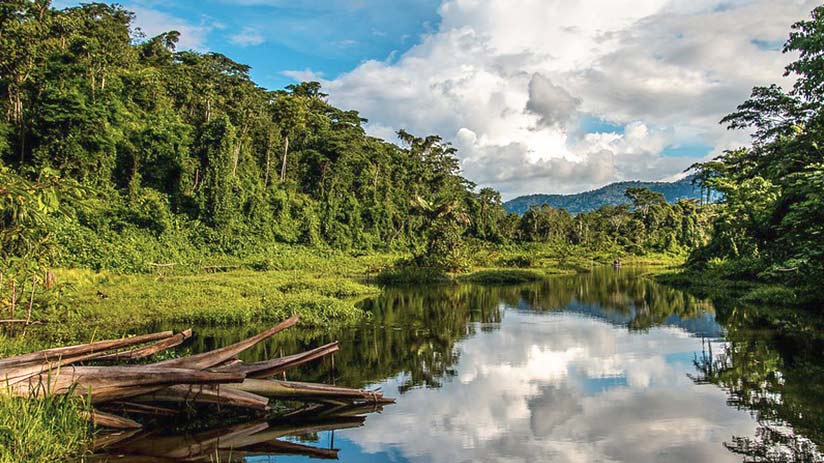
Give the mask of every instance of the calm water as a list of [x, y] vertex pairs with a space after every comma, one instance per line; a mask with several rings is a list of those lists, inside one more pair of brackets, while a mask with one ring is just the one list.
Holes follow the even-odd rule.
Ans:
[[[824, 336], [821, 323], [788, 312], [780, 330], [763, 328], [780, 313], [732, 307], [724, 309], [640, 277], [643, 270], [602, 268], [588, 275], [555, 278], [539, 283], [512, 287], [446, 286], [387, 291], [363, 304], [374, 316], [360, 327], [332, 332], [289, 332], [247, 354], [247, 361], [290, 353], [334, 339], [343, 341], [333, 374], [329, 363], [316, 364], [293, 378], [380, 389], [398, 402], [357, 422], [306, 427], [275, 435], [287, 443], [271, 449], [267, 457], [233, 455], [240, 461], [308, 462], [313, 457], [335, 457], [344, 462], [652, 462], [823, 461], [816, 447], [824, 445]], [[207, 349], [246, 337], [247, 330], [208, 330], [194, 342], [193, 350]]]

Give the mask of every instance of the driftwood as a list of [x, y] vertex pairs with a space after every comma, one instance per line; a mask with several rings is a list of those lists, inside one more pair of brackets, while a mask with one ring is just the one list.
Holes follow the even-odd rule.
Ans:
[[[87, 344], [50, 349], [0, 360], [0, 381], [5, 382], [5, 388], [0, 387], [0, 392], [34, 399], [43, 396], [72, 394], [89, 399], [94, 408], [87, 413], [88, 419], [100, 427], [119, 429], [139, 428], [142, 424], [124, 415], [161, 417], [179, 414], [178, 404], [227, 406], [245, 410], [254, 414], [262, 414], [270, 411], [270, 400], [315, 403], [285, 415], [291, 419], [334, 416], [348, 423], [359, 414], [375, 410], [393, 400], [385, 398], [378, 392], [316, 384], [275, 380], [271, 378], [290, 369], [333, 354], [339, 349], [339, 343], [333, 342], [308, 351], [262, 362], [245, 363], [237, 359], [238, 354], [296, 324], [299, 318], [293, 317], [246, 340], [208, 352], [154, 363], [133, 365], [100, 365], [99, 362], [129, 362], [147, 358], [183, 343], [193, 335], [190, 329], [176, 334], [168, 331], [121, 339], [98, 341]], [[316, 450], [303, 449], [298, 445], [272, 441], [277, 430], [264, 422], [261, 429], [244, 428], [236, 431], [245, 436], [268, 430], [263, 441], [257, 437], [241, 440], [247, 456], [263, 449], [277, 453], [277, 448], [286, 453], [311, 454]], [[221, 446], [215, 447], [204, 435], [196, 448], [187, 448], [184, 452], [164, 451], [162, 455], [142, 451], [137, 454], [162, 460], [204, 455], [203, 448], [220, 454], [224, 450], [242, 447], [223, 447], [225, 443], [240, 439], [223, 430], [218, 432]], [[157, 439], [146, 441], [147, 446], [157, 448]], [[332, 453], [318, 451], [317, 455], [332, 457]]]
[[136, 360], [146, 358], [163, 351], [177, 346], [183, 343], [184, 341], [192, 336], [192, 331], [188, 329], [179, 334], [169, 337], [154, 344], [140, 348], [127, 351], [110, 354], [99, 357], [98, 360]]

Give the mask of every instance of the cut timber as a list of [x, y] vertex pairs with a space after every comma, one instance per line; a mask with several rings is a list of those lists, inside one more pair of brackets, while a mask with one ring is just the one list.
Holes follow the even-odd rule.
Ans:
[[124, 348], [144, 343], [172, 337], [174, 333], [170, 332], [156, 333], [117, 340], [98, 341], [90, 344], [45, 350], [23, 355], [0, 360], [0, 379], [10, 384], [14, 384], [31, 376], [45, 373], [78, 362], [93, 360], [105, 355], [111, 350]]
[[4, 359], [0, 359], [0, 369], [13, 365], [17, 365], [29, 363], [48, 363], [76, 356], [83, 356], [96, 353], [103, 354], [111, 350], [124, 348], [148, 342], [152, 342], [171, 337], [175, 334], [169, 331], [155, 333], [114, 340], [107, 340], [66, 347], [49, 349]]
[[212, 372], [180, 368], [162, 368], [147, 366], [109, 367], [78, 367], [71, 366], [58, 370], [39, 374], [28, 378], [11, 386], [12, 390], [22, 396], [30, 395], [37, 396], [73, 393], [82, 396], [90, 396], [93, 403], [124, 399], [134, 395], [132, 389], [136, 387], [150, 387], [187, 384], [232, 383], [244, 378], [244, 374], [234, 373]]
[[154, 344], [140, 348], [118, 353], [103, 355], [96, 360], [137, 360], [149, 357], [163, 351], [177, 346], [181, 344], [192, 336], [192, 330], [188, 329], [171, 337], [162, 340]]
[[241, 383], [226, 384], [224, 387], [235, 389], [271, 398], [284, 399], [352, 399], [377, 400], [382, 398], [382, 394], [363, 390], [344, 388], [319, 384], [273, 380], [247, 379]]
[[214, 369], [214, 371], [222, 371], [241, 372], [246, 374], [250, 378], [269, 378], [287, 370], [332, 354], [339, 350], [339, 342], [333, 342], [306, 352], [267, 361], [251, 363], [243, 363], [223, 365]]
[[257, 335], [245, 340], [229, 346], [209, 352], [182, 358], [169, 360], [153, 364], [154, 366], [175, 367], [181, 367], [201, 370], [214, 367], [233, 358], [240, 353], [250, 348], [256, 344], [296, 324], [299, 320], [298, 316], [293, 316], [285, 321]]
[[93, 409], [92, 411], [87, 413], [87, 417], [96, 425], [113, 429], [138, 429], [142, 427], [141, 424], [133, 420], [95, 410]]
[[255, 410], [264, 411], [268, 410], [269, 399], [259, 395], [226, 387], [207, 385], [175, 385], [150, 394], [137, 397], [133, 400], [144, 402], [162, 402], [203, 403], [233, 406]]
[[129, 413], [142, 415], [159, 416], [176, 416], [179, 412], [176, 410], [150, 405], [123, 401], [125, 402], [114, 402], [107, 404], [110, 408], [112, 407], [124, 413]]
[[337, 460], [339, 449], [324, 449], [297, 443], [279, 440], [274, 440], [267, 442], [248, 446], [243, 448], [244, 456], [248, 457], [257, 455], [264, 456], [287, 455], [299, 455], [317, 459]]

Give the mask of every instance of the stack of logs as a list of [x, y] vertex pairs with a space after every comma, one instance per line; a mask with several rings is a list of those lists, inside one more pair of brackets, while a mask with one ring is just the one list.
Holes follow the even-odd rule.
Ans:
[[149, 364], [106, 365], [113, 362], [132, 362], [147, 358], [181, 344], [192, 335], [191, 329], [178, 333], [162, 332], [115, 340], [99, 341], [81, 345], [50, 349], [0, 360], [0, 378], [6, 385], [3, 392], [33, 398], [59, 394], [74, 394], [90, 399], [92, 406], [89, 417], [97, 426], [116, 429], [140, 429], [141, 424], [116, 412], [132, 415], [164, 416], [175, 412], [170, 403], [216, 404], [248, 410], [263, 415], [270, 410], [270, 399], [307, 402], [317, 404], [308, 409], [327, 410], [331, 408], [355, 408], [367, 405], [376, 406], [393, 402], [378, 392], [272, 379], [287, 370], [330, 355], [339, 349], [338, 343], [334, 342], [302, 353], [260, 362], [246, 363], [239, 360], [237, 355], [256, 344], [297, 323], [298, 317], [293, 317], [255, 336], [232, 345], [204, 353]]

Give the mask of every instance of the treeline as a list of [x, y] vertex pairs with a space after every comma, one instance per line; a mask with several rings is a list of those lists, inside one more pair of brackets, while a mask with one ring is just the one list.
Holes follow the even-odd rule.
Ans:
[[424, 217], [411, 200], [437, 201], [442, 197], [457, 200], [475, 220], [474, 232], [485, 221], [478, 215], [501, 208], [499, 196], [473, 193], [473, 185], [461, 176], [453, 149], [436, 136], [421, 138], [401, 132], [401, 146], [365, 135], [359, 113], [330, 106], [317, 83], [304, 83], [279, 91], [267, 91], [250, 80], [247, 67], [217, 53], [176, 52], [177, 32], [142, 39], [132, 27], [133, 14], [120, 7], [93, 3], [63, 10], [51, 9], [47, 1], [20, 0], [3, 2], [0, 12], [0, 90], [5, 118], [0, 124], [0, 150], [7, 174], [34, 181], [51, 174], [74, 181], [87, 189], [86, 207], [76, 209], [77, 222], [64, 222], [54, 237], [70, 247], [72, 258], [92, 260], [97, 236], [110, 243], [112, 233], [138, 240], [151, 236], [165, 241], [184, 234], [185, 241], [230, 252], [254, 242], [272, 241], [344, 248], [408, 248], [420, 245]]
[[[248, 67], [220, 54], [176, 50], [177, 31], [146, 38], [133, 28], [133, 14], [118, 6], [94, 3], [57, 11], [45, 0], [13, 0], [0, 5], [0, 102], [5, 116], [0, 124], [0, 173], [5, 183], [21, 185], [17, 194], [3, 188], [3, 252], [5, 258], [45, 242], [59, 245], [61, 264], [129, 269], [187, 248], [232, 253], [263, 243], [276, 242], [346, 249], [385, 249], [412, 250], [421, 264], [459, 268], [467, 238], [494, 242], [566, 240], [571, 243], [597, 246], [617, 242], [634, 250], [667, 249], [696, 244], [697, 209], [693, 203], [666, 204], [660, 197], [640, 192], [633, 208], [609, 208], [574, 218], [562, 211], [534, 210], [522, 217], [506, 214], [497, 191], [486, 188], [476, 192], [475, 185], [461, 176], [455, 149], [436, 136], [418, 137], [400, 130], [398, 145], [366, 135], [359, 113], [330, 106], [318, 83], [308, 82], [270, 92], [251, 81]], [[55, 216], [57, 202], [63, 207], [58, 219], [50, 221], [50, 235], [25, 236], [45, 227], [42, 216]], [[58, 183], [69, 187], [71, 201], [61, 201]], [[37, 189], [47, 183], [47, 194]]]
[[669, 203], [661, 193], [653, 192], [645, 188], [630, 188], [625, 192], [631, 203], [617, 206], [604, 206], [595, 211], [581, 213], [574, 216], [563, 209], [555, 209], [546, 205], [532, 207], [514, 223], [509, 235], [520, 241], [545, 242], [572, 245], [580, 245], [597, 250], [609, 250], [617, 247], [626, 252], [634, 254], [643, 254], [650, 251], [659, 252], [678, 252], [694, 249], [707, 243], [710, 219], [707, 209], [694, 200], [680, 200], [673, 204]]
[[722, 200], [713, 226], [711, 243], [692, 254], [691, 263], [697, 269], [720, 268], [724, 275], [737, 279], [751, 279], [781, 283], [800, 288], [804, 298], [822, 299], [821, 283], [824, 279], [824, 5], [813, 10], [811, 18], [794, 24], [782, 51], [797, 54], [798, 59], [787, 66], [785, 75], [798, 79], [788, 93], [777, 85], [754, 88], [751, 97], [722, 121], [731, 129], [747, 129], [753, 132], [753, 146], [727, 152], [710, 162], [697, 165], [701, 184], [722, 193]]

